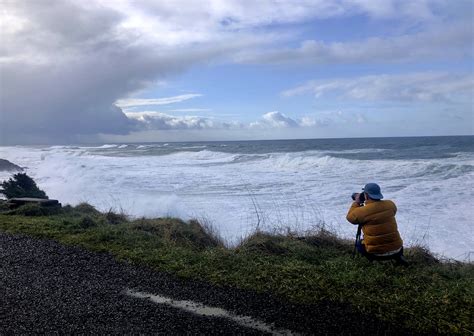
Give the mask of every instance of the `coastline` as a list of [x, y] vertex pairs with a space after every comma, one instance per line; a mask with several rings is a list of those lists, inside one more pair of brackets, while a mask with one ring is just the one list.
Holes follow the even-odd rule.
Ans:
[[[131, 334], [154, 335], [158, 334], [217, 335], [268, 335], [333, 334], [343, 335], [349, 332], [353, 335], [377, 334], [398, 335], [409, 331], [375, 317], [355, 311], [348, 305], [326, 301], [315, 304], [297, 304], [288, 302], [268, 293], [263, 293], [226, 286], [218, 286], [192, 279], [184, 279], [139, 265], [118, 261], [111, 254], [91, 252], [78, 247], [66, 246], [49, 239], [37, 239], [22, 235], [0, 233], [0, 256], [2, 260], [2, 268], [7, 276], [3, 277], [0, 292], [3, 296], [1, 310], [0, 328], [3, 332], [17, 334], [20, 329], [26, 333], [43, 334], [55, 333], [79, 334]], [[247, 323], [244, 327], [229, 318], [209, 315], [200, 316], [177, 308], [151, 302], [148, 298], [154, 294], [171, 298], [175, 302], [186, 302], [187, 306], [193, 302], [223, 310], [259, 322]], [[143, 297], [130, 295], [131, 290], [148, 293]], [[269, 327], [261, 329], [262, 324]]]
[[408, 248], [405, 253], [411, 265], [408, 269], [396, 267], [389, 262], [371, 264], [361, 257], [351, 258], [352, 242], [341, 239], [322, 227], [304, 237], [258, 232], [246, 238], [235, 248], [226, 248], [217, 234], [197, 221], [184, 221], [174, 218], [140, 219], [132, 220], [121, 214], [111, 212], [101, 213], [88, 204], [82, 204], [75, 207], [67, 206], [60, 210], [50, 212], [35, 206], [25, 206], [14, 211], [5, 211], [0, 214], [0, 230], [14, 234], [21, 234], [43, 239], [53, 239], [62, 244], [76, 246], [92, 251], [109, 253], [117, 259], [171, 274], [177, 278], [208, 283], [214, 286], [224, 286], [261, 293], [269, 293], [292, 304], [317, 305], [326, 302], [341, 304], [362, 315], [373, 316], [385, 322], [416, 333], [463, 333], [474, 329], [470, 315], [474, 286], [470, 280], [474, 275], [474, 265], [450, 260], [439, 261], [421, 247]]
[[[22, 147], [0, 148], [0, 156], [24, 168], [51, 197], [67, 204], [92, 203], [101, 210], [120, 209], [131, 216], [152, 218], [163, 216], [172, 216], [187, 220], [191, 218], [205, 218], [216, 225], [226, 240], [236, 242], [255, 228], [256, 213], [252, 198], [256, 201], [262, 223], [268, 230], [281, 226], [304, 231], [320, 221], [333, 228], [341, 236], [352, 240], [356, 229], [344, 220], [351, 200], [349, 196], [367, 182], [376, 179], [383, 188], [386, 198], [393, 200], [400, 210], [397, 215], [400, 233], [407, 244], [425, 244], [436, 254], [460, 260], [467, 259], [474, 242], [471, 236], [464, 233], [471, 231], [471, 215], [469, 209], [473, 207], [472, 198], [469, 194], [474, 171], [471, 137], [423, 137], [415, 138], [379, 139], [375, 142], [362, 139], [333, 140], [241, 142], [134, 144], [87, 146], [51, 146], [42, 148]], [[460, 191], [457, 202], [446, 202], [440, 207], [437, 202], [441, 199], [450, 199], [449, 191], [453, 188]], [[0, 173], [0, 180], [8, 178], [8, 174]], [[323, 198], [321, 190], [327, 190]], [[455, 214], [455, 225], [450, 224], [453, 220]]]

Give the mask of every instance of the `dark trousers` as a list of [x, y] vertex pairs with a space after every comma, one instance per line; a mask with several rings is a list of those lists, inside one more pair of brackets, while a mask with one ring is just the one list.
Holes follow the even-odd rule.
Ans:
[[394, 254], [385, 256], [378, 256], [374, 254], [367, 252], [365, 246], [362, 242], [363, 241], [357, 241], [356, 243], [356, 247], [358, 252], [365, 257], [370, 261], [385, 260], [395, 260], [397, 265], [399, 265], [408, 266], [408, 262], [406, 260], [403, 255], [403, 246], [400, 251]]

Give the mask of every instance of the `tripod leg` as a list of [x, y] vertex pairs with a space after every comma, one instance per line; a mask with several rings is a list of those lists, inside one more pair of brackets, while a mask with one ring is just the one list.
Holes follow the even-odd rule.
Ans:
[[403, 267], [408, 267], [409, 265], [408, 261], [405, 259], [403, 255], [399, 255], [395, 260], [396, 261], [396, 265], [405, 266]]

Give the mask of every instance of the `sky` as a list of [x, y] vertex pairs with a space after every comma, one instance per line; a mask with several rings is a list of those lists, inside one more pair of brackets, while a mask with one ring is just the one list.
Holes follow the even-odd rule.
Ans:
[[299, 1], [263, 0], [170, 0], [166, 1], [136, 0], [0, 0], [0, 144], [42, 144], [273, 139], [447, 135], [474, 135], [473, 96], [474, 2], [470, 0], [303, 0]]

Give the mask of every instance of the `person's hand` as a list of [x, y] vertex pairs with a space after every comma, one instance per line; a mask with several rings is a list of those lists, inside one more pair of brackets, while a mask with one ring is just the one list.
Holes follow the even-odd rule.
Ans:
[[358, 193], [357, 194], [354, 201], [355, 202], [358, 204], [361, 204], [360, 197], [360, 195], [362, 194]]

